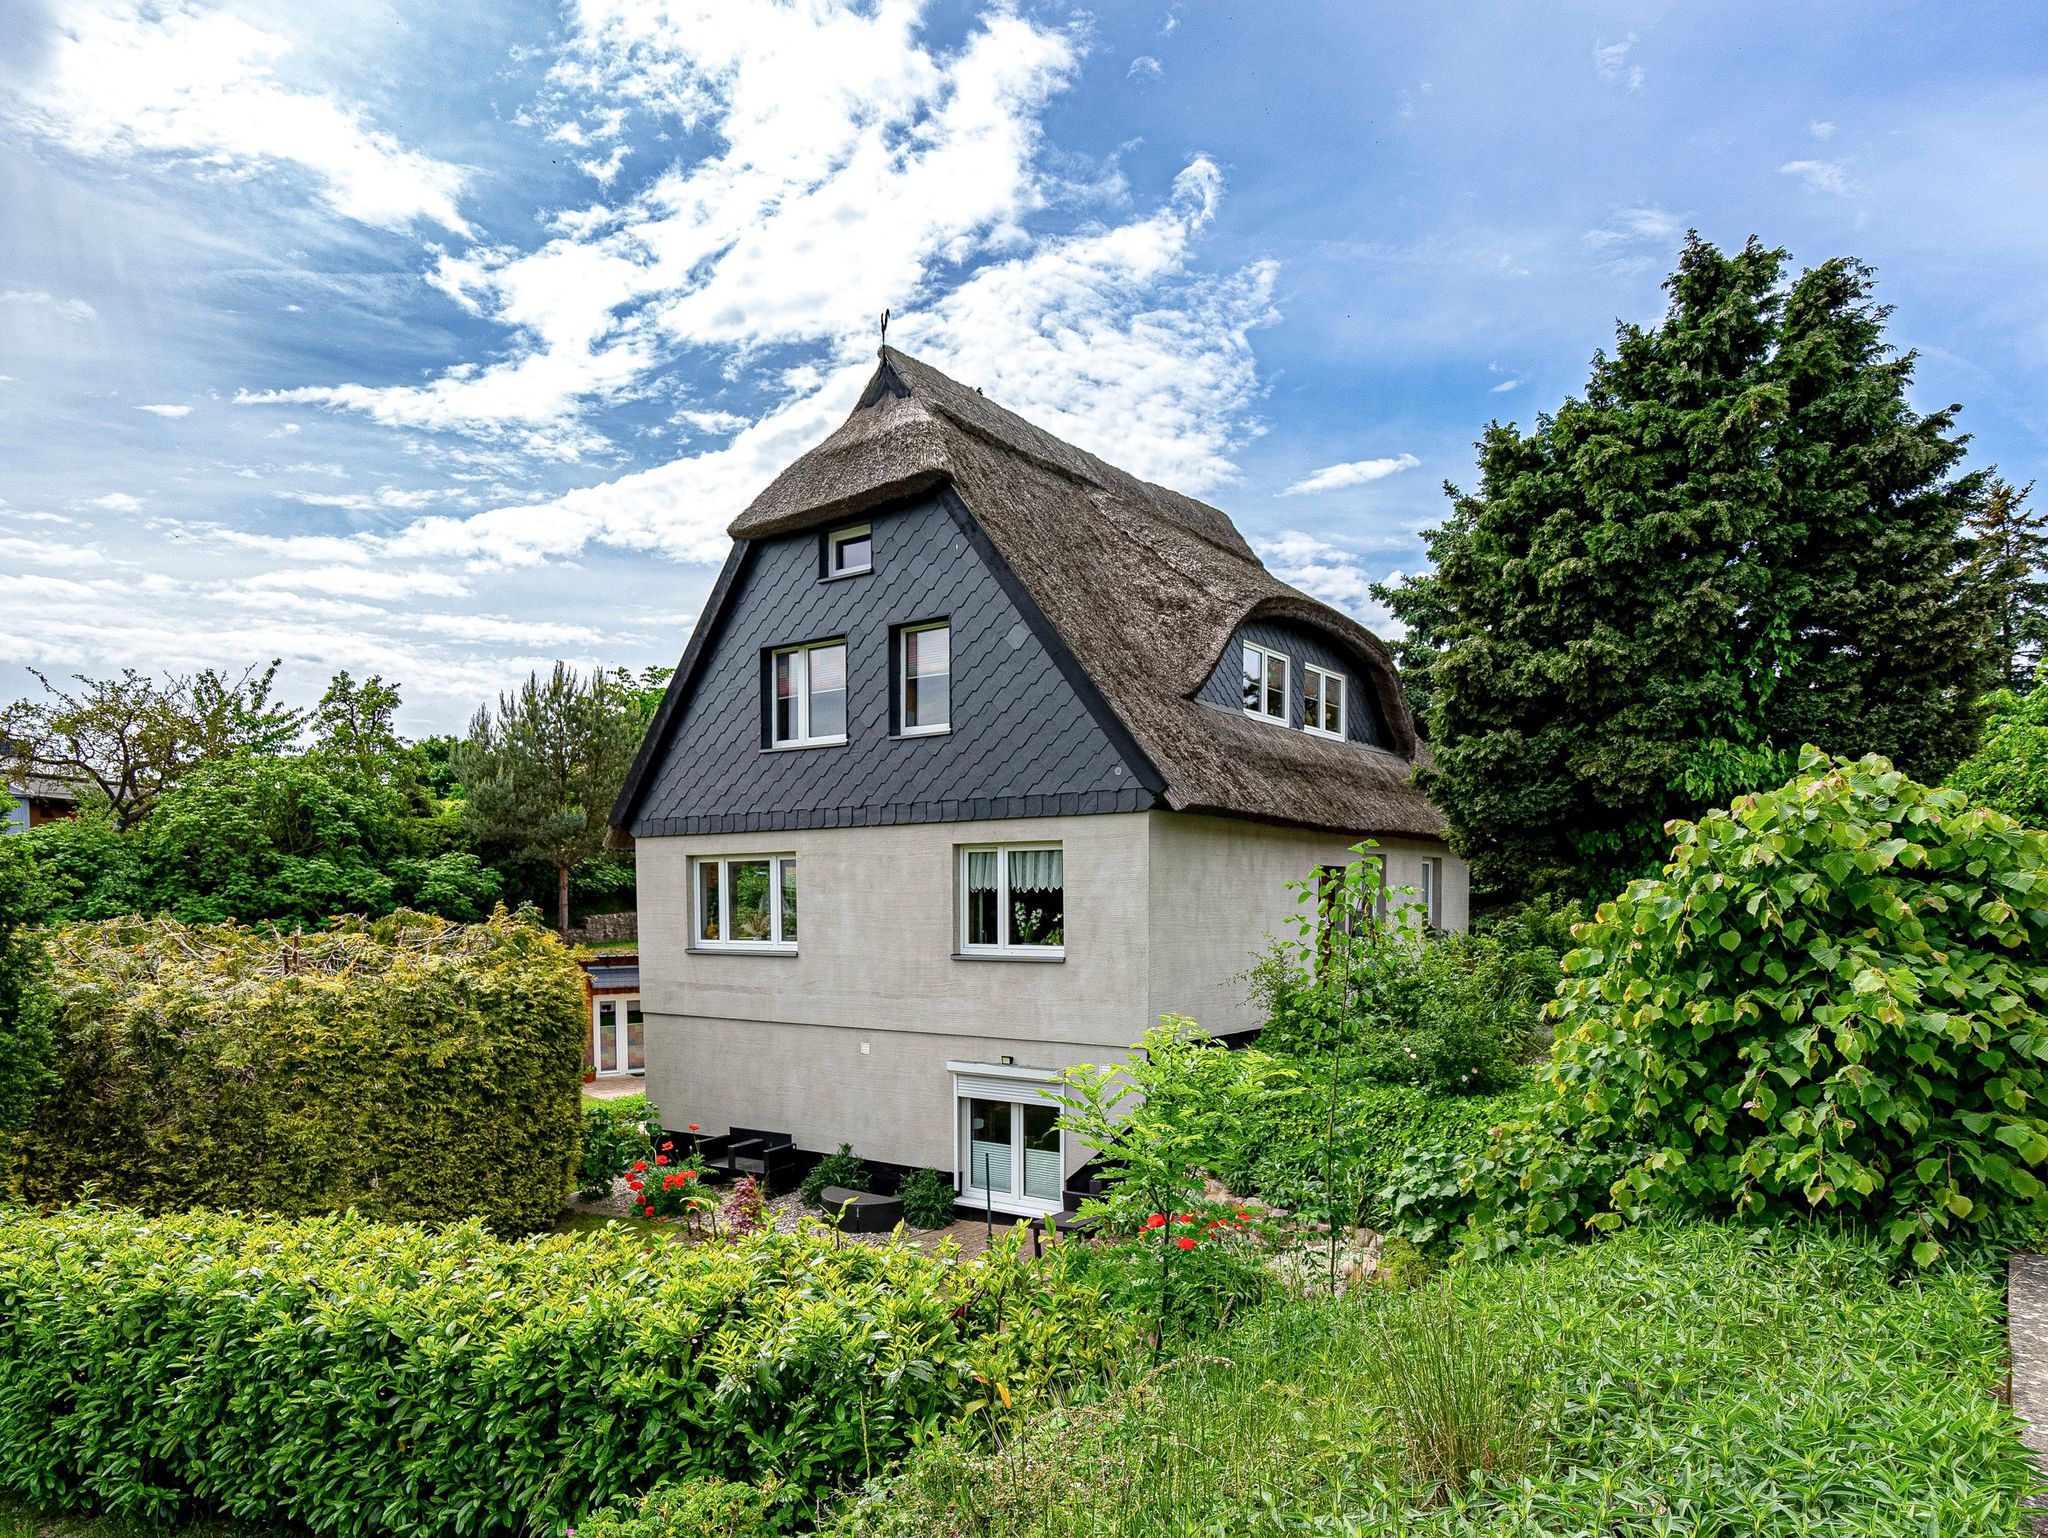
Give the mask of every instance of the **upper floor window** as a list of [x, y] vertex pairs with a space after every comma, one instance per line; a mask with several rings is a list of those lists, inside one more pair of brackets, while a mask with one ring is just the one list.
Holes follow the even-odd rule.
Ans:
[[826, 538], [826, 576], [845, 576], [868, 572], [872, 569], [872, 525], [862, 524], [831, 531]]
[[904, 736], [944, 732], [950, 728], [950, 628], [946, 621], [901, 628], [898, 641], [898, 664], [899, 692], [898, 729]]
[[1344, 675], [1314, 664], [1304, 664], [1304, 728], [1310, 733], [1340, 738], [1346, 735], [1346, 679]]
[[843, 638], [776, 650], [772, 655], [771, 742], [776, 747], [843, 743], [846, 739], [846, 647]]
[[1064, 952], [1064, 889], [1062, 848], [1054, 846], [968, 848], [961, 851], [962, 943], [964, 952], [1018, 952], [1048, 956]]
[[1289, 659], [1284, 654], [1248, 641], [1243, 647], [1243, 689], [1244, 709], [1248, 715], [1287, 725], [1287, 701], [1289, 690]]
[[788, 855], [703, 858], [695, 861], [695, 938], [700, 947], [794, 951], [798, 937], [796, 859]]

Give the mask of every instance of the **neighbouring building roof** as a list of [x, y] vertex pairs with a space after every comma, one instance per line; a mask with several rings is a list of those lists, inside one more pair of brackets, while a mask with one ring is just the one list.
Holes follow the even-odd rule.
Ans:
[[[1240, 816], [1347, 832], [1442, 837], [1444, 820], [1410, 780], [1422, 749], [1388, 648], [1363, 625], [1272, 576], [1222, 511], [1121, 470], [1037, 427], [928, 365], [887, 347], [848, 421], [782, 472], [729, 527], [736, 541], [761, 540], [834, 522], [950, 485], [1157, 774], [1164, 804], [1176, 810]], [[1318, 631], [1351, 657], [1388, 730], [1391, 752], [1275, 727], [1194, 699], [1244, 623], [1282, 620]], [[674, 696], [654, 725], [613, 820], [629, 824], [642, 780], [657, 757]]]

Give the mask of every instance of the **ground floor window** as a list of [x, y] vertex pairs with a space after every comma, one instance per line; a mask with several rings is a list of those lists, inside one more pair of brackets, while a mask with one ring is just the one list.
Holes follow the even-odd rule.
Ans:
[[644, 1073], [644, 1020], [638, 995], [596, 997], [592, 1001], [592, 1029], [590, 1062], [599, 1075]]
[[970, 848], [961, 850], [962, 950], [969, 952], [1017, 952], [1041, 955], [1062, 953], [1065, 935], [1063, 851], [1059, 845], [1010, 847]]
[[1064, 1165], [1063, 1135], [1058, 1124], [1059, 1107], [1048, 1098], [1049, 1074], [1004, 1069], [972, 1065], [955, 1066], [958, 1186], [963, 1203], [1012, 1214], [1047, 1214], [1063, 1207]]
[[794, 855], [703, 858], [695, 862], [695, 937], [700, 948], [795, 950], [798, 937], [797, 874]]

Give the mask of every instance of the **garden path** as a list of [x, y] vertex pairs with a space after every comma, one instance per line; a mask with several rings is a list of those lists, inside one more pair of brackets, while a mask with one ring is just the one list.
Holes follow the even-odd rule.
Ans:
[[[2022, 1438], [2048, 1476], [2048, 1255], [2022, 1252], [2011, 1255], [2008, 1265], [2008, 1314], [2012, 1407], [2025, 1422]], [[2037, 1498], [2036, 1504], [2045, 1508], [2032, 1520], [2035, 1534], [2048, 1534], [2048, 1498]]]

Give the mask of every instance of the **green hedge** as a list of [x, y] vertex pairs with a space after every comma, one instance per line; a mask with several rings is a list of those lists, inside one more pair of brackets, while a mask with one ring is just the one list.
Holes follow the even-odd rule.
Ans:
[[47, 1218], [0, 1212], [0, 1487], [32, 1501], [157, 1522], [206, 1510], [342, 1536], [542, 1533], [668, 1479], [724, 1479], [775, 1487], [789, 1523], [826, 1492], [879, 1471], [940, 1428], [1045, 1403], [1052, 1386], [1101, 1369], [1124, 1335], [1059, 1247], [1034, 1264], [1013, 1245], [972, 1268], [908, 1248], [837, 1244], [824, 1237], [765, 1235], [713, 1246], [654, 1245], [625, 1228], [500, 1242], [474, 1223], [438, 1228], [374, 1224], [354, 1214], [293, 1222], [203, 1212], [152, 1218], [133, 1212], [76, 1207]]
[[580, 1060], [587, 1029], [579, 967], [550, 933], [504, 912], [468, 927], [409, 912], [307, 934], [134, 919], [61, 927], [50, 934], [58, 1082], [24, 1138], [24, 1192], [36, 1203], [72, 1201], [92, 1182], [104, 1198], [155, 1212], [201, 1206], [304, 1215], [350, 1208], [389, 1219], [456, 1219], [477, 1213], [502, 1230], [535, 1229], [554, 1221], [570, 1183], [580, 1129]]

